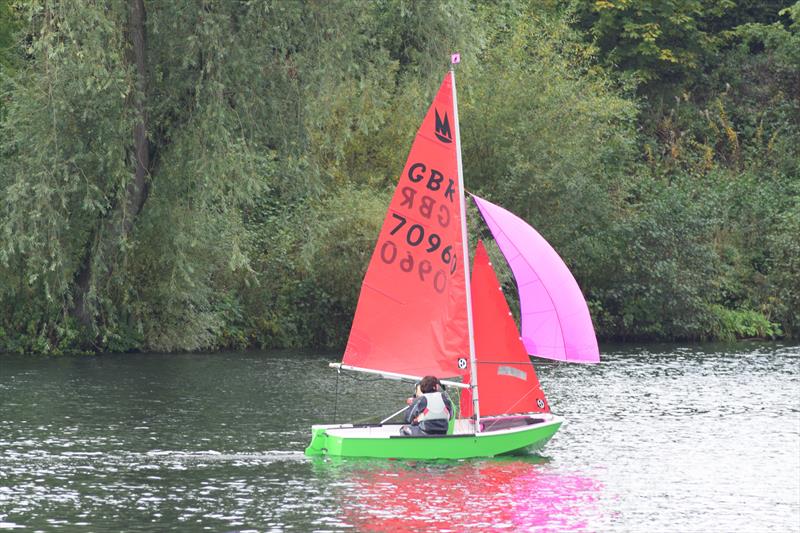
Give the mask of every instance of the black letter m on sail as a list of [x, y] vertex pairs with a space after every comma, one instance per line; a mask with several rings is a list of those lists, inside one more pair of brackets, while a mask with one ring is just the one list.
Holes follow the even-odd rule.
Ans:
[[442, 120], [437, 110], [435, 108], [435, 134], [437, 138], [441, 141], [445, 143], [452, 143], [452, 137], [448, 117], [446, 112], [444, 115], [444, 119]]

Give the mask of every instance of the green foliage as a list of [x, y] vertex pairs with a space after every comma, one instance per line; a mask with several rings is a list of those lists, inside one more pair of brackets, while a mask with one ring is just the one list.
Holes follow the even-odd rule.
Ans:
[[712, 331], [714, 338], [725, 341], [731, 341], [736, 339], [757, 338], [773, 338], [781, 334], [779, 325], [771, 322], [761, 313], [749, 309], [737, 310], [731, 310], [719, 305], [712, 305], [710, 309], [714, 322]]
[[16, 70], [21, 56], [15, 43], [21, 24], [20, 16], [13, 0], [0, 0], [0, 79], [7, 76], [11, 78]]
[[23, 320], [6, 329], [10, 331], [30, 331], [34, 323], [38, 339], [47, 339], [47, 344], [38, 343], [35, 351], [53, 351], [66, 338], [75, 338], [65, 312], [70, 303], [71, 274], [83, 254], [84, 245], [96, 222], [122, 195], [129, 173], [125, 152], [133, 122], [124, 102], [133, 89], [130, 72], [124, 63], [124, 43], [118, 27], [124, 11], [71, 4], [52, 6], [32, 3], [28, 12], [29, 32], [38, 36], [28, 47], [29, 63], [14, 77], [0, 130], [0, 156], [5, 162], [0, 168], [0, 187], [3, 191], [0, 213], [0, 261], [10, 278], [3, 295], [5, 304], [14, 308], [13, 302], [23, 298], [33, 300], [30, 316], [13, 314]]
[[606, 64], [629, 74], [644, 83], [645, 92], [651, 94], [676, 94], [704, 68], [715, 63], [719, 52], [725, 45], [725, 32], [750, 21], [776, 22], [780, 10], [788, 3], [774, 0], [755, 4], [747, 1], [727, 0], [572, 0], [570, 10], [576, 18], [577, 24], [590, 35]]
[[709, 10], [717, 14], [732, 6], [733, 2], [724, 0], [707, 3], [697, 0], [645, 0], [625, 1], [606, 0], [586, 1], [574, 2], [577, 12], [609, 64], [632, 72], [644, 80], [650, 81], [657, 78], [673, 78], [698, 66], [707, 37], [699, 26], [698, 16]]
[[[499, 202], [531, 222], [561, 253], [585, 291], [601, 338], [692, 339], [793, 336], [800, 332], [800, 185], [800, 3], [684, 0], [425, 2], [390, 0], [363, 2], [146, 2], [145, 83], [140, 87], [129, 38], [129, 0], [0, 2], [0, 350], [57, 354], [70, 351], [193, 350], [231, 347], [344, 346], [366, 266], [390, 196], [421, 118], [442, 78], [451, 50], [463, 52], [458, 78], [466, 187]], [[137, 103], [144, 105], [151, 160], [146, 201], [130, 232], [118, 232], [135, 168], [133, 128], [140, 119]], [[91, 325], [73, 318], [78, 278], [87, 264], [96, 272], [88, 292]], [[510, 290], [514, 278], [500, 265], [500, 279]], [[470, 228], [481, 233], [473, 211]]]
[[[501, 25], [502, 30], [489, 35], [479, 71], [464, 73], [462, 86], [466, 87], [462, 99], [464, 165], [469, 177], [469, 186], [498, 201], [533, 224], [575, 265], [591, 244], [591, 235], [612, 222], [621, 196], [629, 185], [636, 145], [635, 125], [636, 107], [632, 102], [618, 95], [606, 75], [591, 70], [590, 53], [571, 29], [561, 20], [536, 14], [532, 11], [518, 13], [509, 21]], [[489, 22], [499, 14], [492, 9], [488, 16]], [[583, 266], [578, 266], [579, 280], [585, 272]]]
[[613, 337], [670, 338], [703, 338], [707, 325], [704, 310], [705, 298], [717, 266], [711, 243], [714, 221], [709, 216], [708, 204], [699, 200], [697, 193], [690, 188], [654, 182], [646, 185], [646, 190], [637, 191], [643, 200], [631, 205], [626, 216], [615, 223], [599, 247], [601, 251], [587, 284], [588, 298], [601, 302], [604, 314], [600, 323], [601, 335]]
[[[765, 246], [770, 252], [766, 262], [766, 266], [770, 274], [767, 280], [768, 288], [762, 306], [768, 312], [770, 318], [782, 324], [785, 332], [796, 337], [800, 331], [800, 283], [798, 283], [798, 272], [800, 272], [800, 226], [800, 195], [795, 189], [794, 197], [795, 203], [777, 217], [777, 222], [768, 236]], [[795, 180], [796, 189], [800, 180]]]

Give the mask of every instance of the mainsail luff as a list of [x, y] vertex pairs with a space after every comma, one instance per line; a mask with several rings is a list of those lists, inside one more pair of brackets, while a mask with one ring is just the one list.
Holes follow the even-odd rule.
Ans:
[[454, 69], [451, 64], [453, 111], [455, 130], [457, 166], [459, 185], [461, 210], [462, 254], [465, 273], [465, 303], [466, 307], [471, 377], [471, 392], [473, 404], [473, 411], [475, 418], [475, 431], [480, 432], [480, 416], [478, 382], [477, 362], [475, 346], [470, 275], [467, 226], [466, 217], [467, 215], [461, 151], [459, 118], [458, 114], [457, 95]]

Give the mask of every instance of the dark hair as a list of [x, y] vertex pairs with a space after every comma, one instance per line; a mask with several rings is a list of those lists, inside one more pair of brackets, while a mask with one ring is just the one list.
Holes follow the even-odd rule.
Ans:
[[438, 379], [434, 376], [430, 375], [424, 377], [419, 383], [422, 394], [435, 392], [437, 391], [437, 387], [440, 383]]

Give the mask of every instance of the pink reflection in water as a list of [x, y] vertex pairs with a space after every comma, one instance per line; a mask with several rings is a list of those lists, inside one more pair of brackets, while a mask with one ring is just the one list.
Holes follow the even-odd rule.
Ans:
[[461, 531], [467, 530], [556, 531], [584, 530], [588, 527], [587, 517], [597, 515], [596, 501], [601, 485], [588, 477], [550, 473], [545, 465], [519, 459], [444, 464], [428, 463], [373, 463], [367, 468], [346, 468], [340, 472], [343, 482], [336, 487], [342, 506], [342, 521], [361, 531]]

